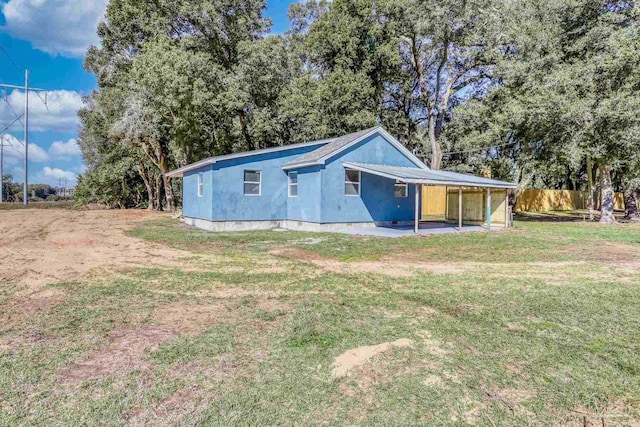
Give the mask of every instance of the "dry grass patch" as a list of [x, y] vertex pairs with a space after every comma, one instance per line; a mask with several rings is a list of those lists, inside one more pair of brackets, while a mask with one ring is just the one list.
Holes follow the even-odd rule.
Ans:
[[114, 328], [108, 335], [108, 343], [101, 348], [92, 352], [81, 360], [62, 370], [60, 377], [64, 382], [74, 383], [114, 376], [127, 374], [134, 371], [144, 371], [153, 369], [153, 365], [145, 356], [145, 352], [157, 350], [161, 343], [177, 336], [175, 332], [164, 327], [145, 325], [146, 326], [130, 327], [122, 326]]
[[161, 326], [169, 329], [181, 335], [184, 334], [196, 335], [202, 332], [213, 324], [221, 322], [229, 323], [237, 320], [238, 313], [231, 310], [222, 302], [204, 305], [200, 304], [188, 304], [184, 302], [180, 302], [156, 308], [154, 315], [155, 321]]

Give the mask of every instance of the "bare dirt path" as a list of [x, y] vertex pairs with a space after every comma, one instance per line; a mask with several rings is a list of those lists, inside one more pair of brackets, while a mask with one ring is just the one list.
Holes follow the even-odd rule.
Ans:
[[13, 283], [26, 285], [31, 290], [37, 290], [46, 284], [77, 280], [95, 267], [105, 267], [175, 265], [179, 264], [178, 258], [189, 255], [188, 253], [158, 245], [151, 244], [127, 235], [125, 231], [142, 221], [156, 220], [166, 217], [162, 214], [139, 210], [117, 211], [101, 211], [43, 210], [30, 209], [0, 211], [0, 283]]

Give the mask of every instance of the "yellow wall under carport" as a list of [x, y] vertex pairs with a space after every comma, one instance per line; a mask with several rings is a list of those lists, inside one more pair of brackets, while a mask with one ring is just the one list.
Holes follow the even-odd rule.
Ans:
[[[425, 185], [422, 189], [422, 203], [421, 216], [423, 220], [437, 219], [458, 223], [458, 187], [430, 186]], [[486, 225], [486, 214], [487, 190], [482, 188], [463, 188], [462, 202], [463, 214], [463, 223], [470, 224], [479, 224]], [[491, 189], [491, 225], [504, 226], [507, 218], [506, 193], [505, 189]]]

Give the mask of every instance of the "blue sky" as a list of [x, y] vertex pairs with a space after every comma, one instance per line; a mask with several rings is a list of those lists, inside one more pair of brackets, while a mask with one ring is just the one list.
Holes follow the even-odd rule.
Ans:
[[[83, 70], [83, 56], [88, 46], [97, 42], [95, 29], [108, 0], [0, 0], [0, 84], [24, 85], [24, 68], [30, 69], [30, 86], [47, 89], [47, 106], [35, 95], [30, 95], [29, 170], [29, 182], [34, 183], [45, 183], [57, 186], [63, 179], [69, 187], [75, 185], [76, 176], [85, 169], [76, 141], [79, 123], [75, 112], [82, 106], [82, 96], [90, 93], [96, 84], [95, 78]], [[3, 135], [4, 145], [4, 173], [12, 173], [16, 182], [23, 182], [23, 167], [22, 126], [17, 123]], [[16, 90], [0, 91], [0, 123], [4, 129], [15, 117], [15, 113], [21, 114], [24, 107], [24, 93]], [[287, 15], [288, 6], [295, 0], [267, 0], [267, 16], [273, 20], [272, 33], [283, 33], [290, 27]]]

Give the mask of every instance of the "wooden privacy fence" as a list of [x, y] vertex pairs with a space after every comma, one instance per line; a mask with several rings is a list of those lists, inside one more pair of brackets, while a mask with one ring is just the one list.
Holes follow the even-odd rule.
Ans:
[[[531, 212], [575, 210], [580, 209], [588, 209], [588, 193], [583, 191], [526, 189], [519, 194], [516, 203], [516, 211], [527, 211]], [[422, 219], [443, 219], [447, 213], [447, 191], [445, 186], [422, 186]], [[463, 219], [479, 218], [480, 209], [484, 209], [480, 200], [482, 196], [477, 192], [469, 193], [467, 188], [463, 197], [463, 209], [475, 209], [479, 212], [463, 214]], [[614, 193], [614, 210], [624, 210], [624, 201], [622, 193]], [[594, 207], [599, 210], [599, 193]], [[457, 216], [450, 208], [449, 214]], [[496, 216], [501, 217], [501, 213]]]
[[[516, 211], [528, 211], [532, 212], [541, 211], [560, 211], [582, 209], [588, 209], [588, 192], [567, 190], [553, 190], [525, 189], [517, 198]], [[622, 193], [614, 193], [614, 209], [619, 210], [624, 210], [624, 201]], [[596, 209], [599, 209], [599, 193], [596, 202]]]

